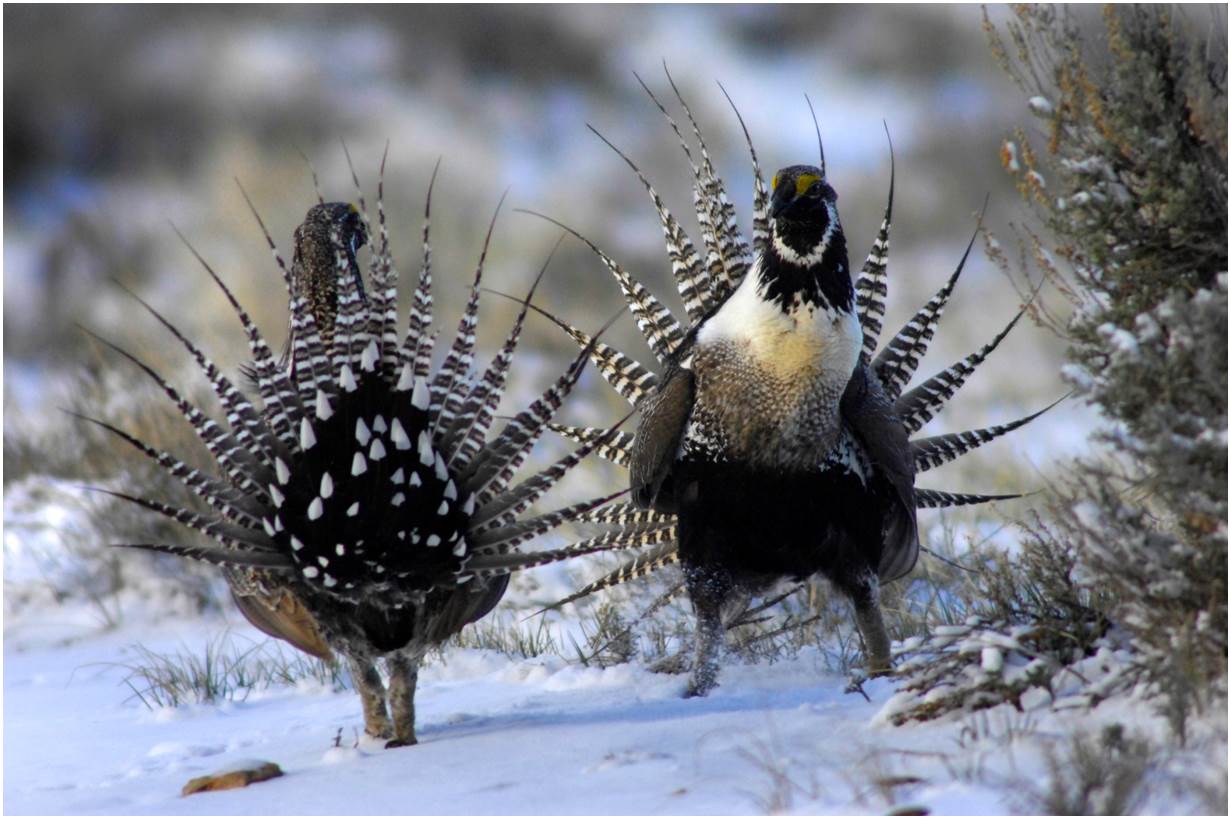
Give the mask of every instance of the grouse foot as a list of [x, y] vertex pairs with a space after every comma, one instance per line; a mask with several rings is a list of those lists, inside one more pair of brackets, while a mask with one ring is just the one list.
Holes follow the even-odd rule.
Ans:
[[413, 736], [406, 738], [397, 738], [391, 739], [385, 743], [385, 749], [392, 749], [408, 747], [418, 744], [418, 740]]

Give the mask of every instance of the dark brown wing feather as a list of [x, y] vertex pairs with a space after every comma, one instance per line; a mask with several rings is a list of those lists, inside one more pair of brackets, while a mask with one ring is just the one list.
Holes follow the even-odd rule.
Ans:
[[907, 574], [915, 564], [919, 550], [914, 483], [915, 471], [906, 429], [893, 411], [893, 406], [875, 372], [860, 362], [851, 379], [841, 401], [841, 416], [853, 431], [873, 463], [877, 476], [889, 485], [891, 505], [883, 525], [884, 543], [878, 574], [881, 582], [889, 582]]
[[232, 587], [232, 596], [240, 611], [249, 622], [268, 635], [286, 641], [299, 650], [323, 660], [330, 660], [332, 652], [321, 635], [316, 621], [297, 598], [288, 593], [272, 594], [240, 594]]
[[673, 492], [670, 483], [673, 465], [690, 418], [695, 396], [693, 373], [688, 369], [675, 367], [667, 373], [653, 393], [645, 398], [641, 406], [642, 416], [631, 450], [630, 477], [633, 502], [643, 508], [651, 508], [663, 512], [675, 512]]
[[505, 575], [492, 581], [486, 586], [475, 583], [456, 589], [450, 590], [440, 603], [435, 603], [429, 598], [429, 607], [436, 605], [440, 607], [427, 625], [427, 639], [441, 644], [460, 631], [466, 625], [474, 622], [485, 616], [496, 606], [503, 596], [508, 586], [509, 576]]

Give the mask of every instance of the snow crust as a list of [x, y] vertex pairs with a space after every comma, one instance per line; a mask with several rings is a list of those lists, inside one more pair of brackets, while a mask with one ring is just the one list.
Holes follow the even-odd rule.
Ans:
[[[1090, 714], [1052, 714], [1045, 703], [1033, 703], [1025, 714], [1006, 706], [971, 716], [897, 728], [876, 717], [895, 694], [892, 681], [865, 682], [864, 694], [846, 692], [848, 680], [822, 672], [822, 660], [808, 651], [787, 662], [725, 666], [719, 689], [708, 698], [683, 700], [684, 678], [652, 673], [634, 663], [602, 669], [571, 664], [555, 657], [515, 661], [493, 652], [451, 649], [422, 673], [417, 700], [420, 745], [391, 751], [360, 737], [362, 722], [356, 694], [303, 685], [256, 692], [242, 701], [147, 711], [122, 683], [136, 642], [160, 652], [199, 646], [225, 628], [258, 642], [262, 636], [232, 620], [137, 622], [101, 634], [83, 618], [51, 635], [6, 639], [4, 657], [4, 807], [7, 813], [92, 814], [622, 814], [877, 813], [914, 804], [945, 814], [1004, 813], [1013, 807], [1022, 782], [1039, 782], [1044, 775], [1044, 749], [1076, 725], [1120, 722], [1155, 733], [1162, 727], [1139, 702], [1107, 703]], [[178, 791], [189, 779], [257, 760], [275, 761], [287, 775], [243, 789], [181, 798]], [[1165, 801], [1150, 806], [1161, 812], [1185, 811], [1186, 803]]]

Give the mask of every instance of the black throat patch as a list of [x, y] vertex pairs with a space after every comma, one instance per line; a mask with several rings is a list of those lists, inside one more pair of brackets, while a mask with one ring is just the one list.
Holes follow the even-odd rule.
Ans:
[[[844, 235], [840, 227], [835, 228], [819, 260], [807, 264], [802, 260], [813, 254], [819, 242], [815, 235], [797, 235], [790, 224], [780, 223], [774, 227], [775, 237], [769, 244], [763, 256], [760, 273], [765, 298], [787, 312], [800, 301], [820, 308], [850, 312], [853, 308], [853, 290]], [[779, 240], [797, 255], [789, 259], [781, 253], [776, 245]]]

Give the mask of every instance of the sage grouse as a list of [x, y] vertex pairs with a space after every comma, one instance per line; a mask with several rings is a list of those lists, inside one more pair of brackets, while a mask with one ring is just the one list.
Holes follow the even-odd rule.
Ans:
[[[598, 453], [630, 468], [633, 507], [663, 527], [678, 526], [672, 537], [562, 603], [679, 561], [698, 622], [694, 664], [687, 695], [705, 695], [716, 683], [718, 654], [723, 640], [723, 613], [738, 612], [750, 596], [785, 578], [802, 579], [819, 572], [851, 599], [869, 673], [885, 673], [891, 668], [890, 645], [878, 603], [879, 585], [910, 573], [919, 551], [916, 508], [960, 505], [1004, 498], [914, 488], [915, 475], [1022, 425], [1035, 416], [1001, 426], [913, 441], [907, 440], [945, 403], [1016, 322], [981, 349], [903, 395], [963, 266], [874, 358], [882, 318], [893, 182], [880, 233], [854, 284], [834, 191], [822, 166], [793, 165], [778, 171], [767, 191], [749, 138], [755, 182], [753, 251], [741, 237], [722, 182], [716, 175], [696, 121], [676, 89], [699, 145], [699, 163], [665, 107], [645, 88], [672, 126], [692, 168], [696, 211], [702, 232], [703, 253], [695, 246], [635, 165], [621, 154], [649, 192], [662, 224], [672, 268], [689, 320], [683, 324], [616, 262], [591, 244], [615, 278], [661, 368], [660, 375], [609, 347], [592, 350], [591, 358], [608, 381], [642, 413], [635, 436], [600, 429], [557, 427], [558, 431], [584, 442], [604, 442]], [[589, 338], [565, 326], [583, 344]]]
[[[598, 498], [530, 518], [521, 515], [594, 447], [587, 443], [548, 467], [513, 483], [524, 460], [585, 367], [584, 352], [546, 391], [493, 435], [492, 426], [527, 311], [523, 305], [502, 347], [481, 374], [473, 374], [476, 321], [486, 242], [455, 339], [433, 374], [432, 275], [427, 225], [423, 232], [424, 261], [403, 339], [398, 336], [397, 276], [389, 250], [383, 205], [379, 209], [379, 243], [372, 249], [367, 282], [361, 274], [356, 254], [372, 234], [366, 213], [350, 205], [320, 201], [296, 231], [294, 259], [288, 272], [266, 232], [290, 294], [290, 343], [282, 365], [216, 272], [200, 260], [235, 309], [254, 358], [248, 372], [260, 398], [247, 396], [161, 314], [145, 306], [184, 345], [204, 371], [226, 414], [226, 429], [194, 406], [153, 370], [119, 348], [169, 395], [213, 456], [219, 474], [212, 477], [104, 422], [96, 421], [154, 459], [211, 507], [208, 514], [128, 495], [120, 496], [211, 537], [217, 545], [125, 544], [221, 564], [239, 609], [258, 628], [320, 658], [335, 652], [345, 658], [362, 701], [366, 733], [393, 746], [415, 743], [413, 700], [418, 668], [425, 652], [492, 610], [505, 592], [511, 571], [619, 546], [622, 527], [614, 525], [586, 541], [550, 551], [520, 553], [514, 548], [568, 521], [582, 519], [610, 498]], [[387, 659], [389, 708], [376, 659]]]

